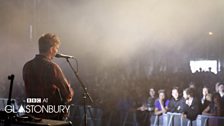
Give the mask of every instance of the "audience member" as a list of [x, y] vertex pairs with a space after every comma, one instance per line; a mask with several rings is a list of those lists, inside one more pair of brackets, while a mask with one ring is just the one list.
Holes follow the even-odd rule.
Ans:
[[174, 113], [174, 112], [178, 113], [183, 112], [183, 109], [182, 104], [184, 101], [184, 100], [180, 98], [179, 94], [179, 90], [178, 87], [174, 87], [172, 90], [172, 97], [169, 102], [168, 107], [168, 111]]
[[203, 115], [218, 116], [223, 116], [224, 114], [224, 105], [221, 101], [221, 97], [219, 93], [215, 93], [212, 98], [212, 101], [210, 105], [206, 107], [204, 111], [202, 113]]
[[200, 108], [200, 103], [196, 97], [194, 96], [194, 92], [192, 88], [188, 88], [184, 91], [187, 93], [183, 95], [187, 95], [183, 97], [187, 98], [184, 100], [186, 100], [185, 102], [186, 104], [183, 112], [183, 116], [191, 120], [195, 120], [197, 117], [197, 115], [201, 113]]
[[150, 114], [153, 114], [151, 113], [154, 109], [155, 96], [155, 92], [154, 88], [150, 88], [148, 92], [149, 96], [147, 100], [143, 103], [141, 107], [137, 108], [136, 114], [137, 118], [137, 121], [140, 126], [148, 126], [150, 123]]
[[203, 87], [202, 92], [201, 104], [202, 106], [202, 111], [209, 105], [211, 101], [209, 101], [207, 95], [208, 97], [209, 91], [207, 87]]
[[168, 108], [169, 100], [164, 99], [166, 98], [165, 95], [165, 90], [160, 90], [158, 91], [159, 97], [160, 98], [156, 99], [155, 104], [155, 112], [154, 110], [155, 114], [156, 115], [160, 115], [166, 113]]
[[220, 83], [218, 87], [218, 93], [220, 94], [222, 103], [224, 104], [224, 84], [222, 83]]
[[149, 91], [149, 96], [147, 100], [147, 104], [146, 104], [148, 111], [153, 111], [154, 110], [155, 96], [155, 92], [154, 88], [150, 88]]

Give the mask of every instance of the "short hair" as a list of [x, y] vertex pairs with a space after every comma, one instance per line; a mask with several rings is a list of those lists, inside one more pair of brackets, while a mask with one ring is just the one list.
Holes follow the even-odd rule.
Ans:
[[43, 34], [39, 39], [39, 51], [40, 53], [44, 53], [48, 52], [51, 47], [57, 44], [60, 44], [60, 40], [59, 37], [52, 33], [45, 33], [47, 34]]
[[179, 92], [179, 87], [173, 87], [172, 90], [177, 90], [178, 94]]
[[224, 87], [224, 83], [220, 83], [219, 86], [223, 85]]
[[158, 94], [163, 93], [165, 93], [165, 90], [164, 89], [160, 89], [159, 91], [158, 89]]
[[187, 88], [186, 90], [186, 94], [192, 96], [190, 97], [194, 97], [194, 89], [192, 88]]

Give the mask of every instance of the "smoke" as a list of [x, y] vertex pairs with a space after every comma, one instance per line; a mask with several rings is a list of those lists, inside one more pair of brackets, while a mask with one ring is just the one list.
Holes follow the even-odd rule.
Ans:
[[[61, 39], [62, 43], [60, 52], [63, 53], [73, 55], [79, 59], [81, 69], [83, 75], [95, 74], [105, 68], [110, 69], [119, 69], [126, 65], [126, 69], [127, 73], [133, 72], [142, 65], [147, 73], [153, 70], [151, 64], [156, 64], [160, 62], [167, 62], [168, 58], [173, 59], [172, 62], [176, 65], [187, 57], [192, 56], [192, 52], [197, 54], [197, 50], [203, 51], [211, 45], [219, 43], [224, 40], [222, 36], [224, 27], [224, 8], [223, 10], [224, 1], [220, 0], [210, 1], [212, 0], [171, 0], [167, 1], [155, 0], [62, 0], [24, 0], [20, 1], [10, 0], [0, 0], [0, 12], [1, 18], [0, 23], [1, 27], [0, 32], [0, 53], [1, 59], [0, 74], [1, 78], [5, 78], [9, 73], [16, 73], [18, 81], [22, 82], [22, 76], [21, 72], [24, 63], [32, 58], [38, 52], [37, 41], [40, 35], [47, 32], [52, 32], [58, 34]], [[69, 69], [63, 60], [55, 60], [65, 69]], [[214, 36], [209, 36], [207, 32], [213, 32]], [[71, 70], [65, 70], [70, 75]], [[215, 46], [214, 50], [219, 48]]]
[[67, 46], [72, 47], [76, 50], [74, 54], [83, 55], [86, 53], [94, 53], [98, 55], [96, 57], [108, 60], [121, 59], [133, 56], [143, 46], [147, 45], [146, 49], [151, 47], [156, 48], [160, 48], [160, 50], [173, 49], [179, 49], [189, 41], [199, 40], [199, 42], [204, 41], [208, 41], [209, 37], [207, 32], [211, 31], [215, 32], [216, 38], [220, 37], [222, 31], [223, 25], [221, 22], [223, 19], [223, 12], [220, 5], [224, 3], [220, 1], [181, 1], [175, 0], [162, 2], [153, 0], [149, 1], [144, 0], [138, 1], [133, 0], [115, 1], [109, 1], [98, 0], [94, 1], [87, 1], [75, 3], [60, 9], [54, 5], [50, 4], [50, 8], [55, 8], [51, 13], [55, 14], [49, 22], [55, 22], [52, 27], [58, 27], [60, 34], [63, 38], [67, 50]]

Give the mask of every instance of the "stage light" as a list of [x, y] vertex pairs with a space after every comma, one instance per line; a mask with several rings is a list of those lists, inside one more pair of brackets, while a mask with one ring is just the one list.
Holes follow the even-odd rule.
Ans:
[[209, 35], [213, 35], [213, 32], [208, 32]]

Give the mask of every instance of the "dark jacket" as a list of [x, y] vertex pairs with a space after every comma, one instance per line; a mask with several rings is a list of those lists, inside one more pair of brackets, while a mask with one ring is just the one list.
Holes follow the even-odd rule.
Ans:
[[184, 113], [185, 114], [186, 114], [188, 119], [193, 120], [195, 120], [197, 117], [197, 115], [201, 114], [201, 105], [199, 100], [195, 98], [193, 98], [192, 104], [189, 106], [185, 104]]
[[182, 113], [183, 111], [183, 105], [181, 105], [185, 102], [184, 99], [178, 98], [180, 99], [176, 100], [173, 98], [172, 97], [168, 105], [168, 112], [177, 113]]

